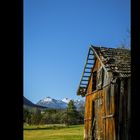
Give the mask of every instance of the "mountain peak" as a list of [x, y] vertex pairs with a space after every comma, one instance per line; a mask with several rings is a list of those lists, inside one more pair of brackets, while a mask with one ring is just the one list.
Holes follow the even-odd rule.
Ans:
[[43, 99], [49, 99], [47, 98], [51, 99], [53, 99], [49, 96], [47, 96]]
[[[68, 105], [68, 103], [69, 103], [71, 99], [67, 98], [64, 98], [61, 100], [54, 99], [50, 97], [46, 97], [44, 98], [37, 103], [37, 105], [45, 106], [45, 107], [57, 109], [66, 109]], [[78, 108], [82, 105], [84, 105], [84, 101], [79, 99], [77, 100], [73, 100], [76, 107], [77, 108]]]
[[69, 103], [71, 99], [67, 98], [63, 98], [62, 101], [66, 103]]
[[46, 97], [39, 101], [44, 102], [52, 102], [53, 99], [50, 97], [48, 96]]

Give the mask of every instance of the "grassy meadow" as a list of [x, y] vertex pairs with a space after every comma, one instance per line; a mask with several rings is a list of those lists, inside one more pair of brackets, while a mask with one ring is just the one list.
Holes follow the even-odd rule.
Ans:
[[83, 140], [83, 137], [84, 125], [73, 125], [69, 126], [61, 125], [47, 125], [41, 126], [42, 125], [38, 126], [24, 126], [24, 133], [23, 131], [24, 136], [24, 140]]

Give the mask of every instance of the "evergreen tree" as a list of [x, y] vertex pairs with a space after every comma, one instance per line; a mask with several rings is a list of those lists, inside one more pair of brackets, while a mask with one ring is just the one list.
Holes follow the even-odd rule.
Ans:
[[41, 113], [41, 109], [40, 111], [37, 107], [32, 114], [31, 118], [32, 124], [36, 124], [36, 125], [40, 124], [42, 116]]
[[76, 108], [74, 104], [74, 101], [72, 100], [70, 100], [69, 104], [68, 102], [67, 113], [67, 122], [68, 126], [70, 124], [78, 124], [77, 118], [78, 119], [77, 117], [79, 116], [78, 111], [77, 112]]
[[23, 122], [29, 124], [31, 124], [31, 114], [32, 114], [29, 110], [24, 108], [23, 111]]

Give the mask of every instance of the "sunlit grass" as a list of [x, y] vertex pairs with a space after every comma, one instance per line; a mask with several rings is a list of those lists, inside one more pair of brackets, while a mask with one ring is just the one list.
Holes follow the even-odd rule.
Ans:
[[84, 126], [82, 125], [73, 125], [68, 127], [64, 125], [48, 125], [46, 126], [26, 126], [24, 132], [24, 140], [83, 140], [83, 130]]

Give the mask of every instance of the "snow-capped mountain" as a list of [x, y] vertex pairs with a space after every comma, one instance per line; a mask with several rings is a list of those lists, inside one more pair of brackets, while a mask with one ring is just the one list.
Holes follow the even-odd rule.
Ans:
[[45, 98], [41, 100], [36, 104], [39, 105], [44, 106], [49, 108], [60, 109], [65, 109], [67, 107], [67, 103], [66, 103], [61, 100], [52, 99], [51, 97], [45, 97]]
[[76, 99], [78, 100], [74, 100], [74, 104], [76, 107], [78, 109], [83, 106], [85, 105], [85, 104], [84, 100]]
[[65, 98], [63, 98], [62, 101], [68, 104], [69, 103], [71, 99]]
[[[61, 100], [57, 100], [50, 97], [45, 97], [45, 98], [41, 100], [38, 102], [37, 101], [37, 105], [39, 105], [50, 108], [57, 109], [66, 109], [68, 104], [71, 99], [65, 98], [64, 98]], [[79, 100], [72, 100], [74, 101], [74, 105], [75, 105], [77, 109], [84, 105], [84, 100], [77, 99]]]

